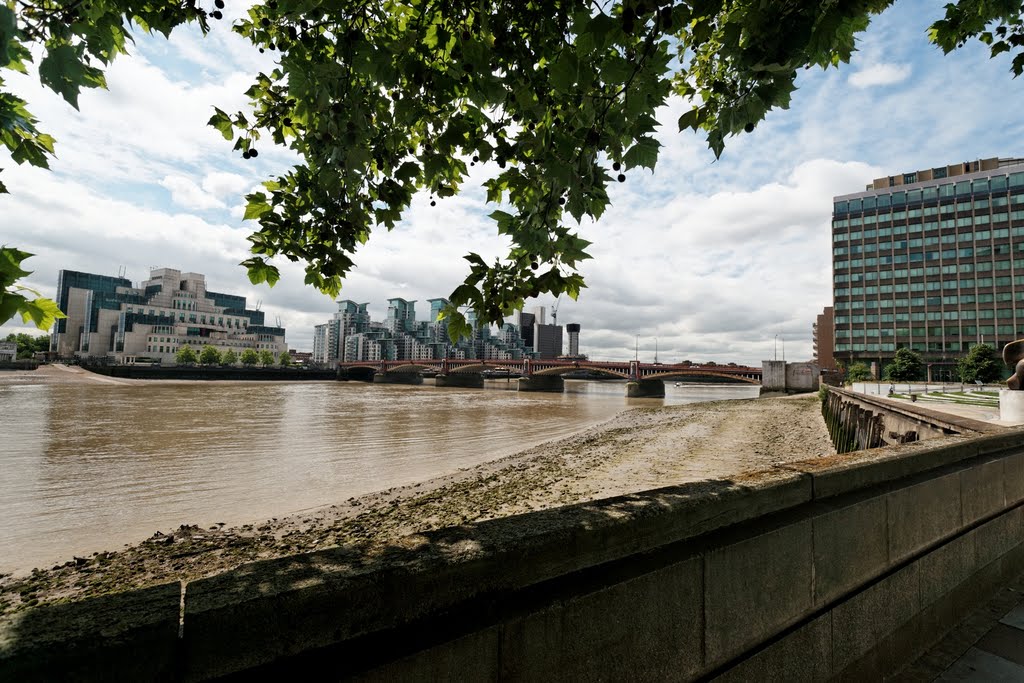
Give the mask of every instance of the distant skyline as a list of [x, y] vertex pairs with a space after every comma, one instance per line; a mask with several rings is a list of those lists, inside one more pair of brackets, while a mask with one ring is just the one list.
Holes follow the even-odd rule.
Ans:
[[[926, 29], [943, 11], [938, 3], [904, 0], [880, 16], [862, 38], [852, 64], [837, 69], [802, 71], [790, 110], [772, 112], [751, 134], [729, 139], [722, 158], [716, 161], [698, 134], [677, 132], [676, 120], [689, 106], [677, 97], [660, 113], [662, 152], [655, 174], [639, 169], [609, 188], [613, 205], [598, 224], [584, 224], [581, 235], [594, 243], [581, 269], [589, 284], [578, 302], [561, 298], [558, 321], [581, 323], [580, 351], [597, 360], [632, 358], [637, 334], [641, 358], [659, 360], [756, 364], [773, 356], [776, 335], [785, 342], [787, 360], [811, 358], [811, 324], [831, 299], [830, 217], [832, 196], [862, 190], [874, 177], [987, 157], [1024, 156], [1024, 125], [1012, 112], [1024, 110], [1024, 82], [1012, 79], [1006, 54], [990, 60], [986, 46], [976, 42], [947, 57], [926, 41]], [[37, 254], [22, 265], [35, 273], [24, 282], [53, 298], [59, 269], [125, 275], [135, 283], [147, 278], [151, 266], [205, 273], [211, 290], [241, 295], [287, 327], [289, 348], [312, 350], [313, 327], [338, 309], [334, 301], [303, 284], [302, 265], [281, 261], [282, 279], [275, 288], [251, 286], [239, 262], [247, 257], [249, 226], [241, 220], [244, 194], [294, 161], [291, 152], [264, 143], [257, 159], [244, 161], [207, 122], [215, 105], [229, 112], [245, 108], [244, 92], [257, 72], [272, 69], [273, 54], [260, 55], [220, 21], [205, 39], [192, 29], [176, 32], [170, 41], [138, 34], [131, 56], [118, 59], [107, 73], [109, 91], [84, 91], [78, 113], [31, 78], [12, 74], [8, 84], [28, 100], [43, 129], [57, 137], [57, 157], [48, 171], [16, 165], [0, 151], [1, 178], [12, 194], [0, 196], [0, 242]], [[430, 207], [428, 193], [422, 193], [394, 232], [378, 231], [359, 253], [339, 298], [369, 302], [372, 319], [385, 318], [388, 297], [418, 300], [447, 295], [466, 277], [465, 252], [478, 251], [486, 260], [505, 253], [508, 242], [496, 235], [480, 183], [489, 167], [478, 165], [463, 194]], [[0, 327], [0, 338], [11, 332], [41, 333], [12, 320]], [[554, 299], [542, 296], [526, 305], [552, 307]], [[229, 5], [230, 19], [244, 14], [244, 5]]]

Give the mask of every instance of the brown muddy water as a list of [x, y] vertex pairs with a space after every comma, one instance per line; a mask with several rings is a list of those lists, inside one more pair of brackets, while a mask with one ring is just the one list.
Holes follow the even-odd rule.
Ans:
[[424, 480], [496, 459], [606, 420], [630, 406], [667, 405], [757, 396], [757, 386], [667, 387], [666, 399], [627, 400], [623, 383], [567, 381], [565, 394], [511, 392], [515, 384], [496, 380], [483, 390], [342, 383], [253, 383], [0, 385], [0, 572], [23, 571], [103, 548], [110, 550], [182, 524], [248, 523], [341, 502], [354, 496]]

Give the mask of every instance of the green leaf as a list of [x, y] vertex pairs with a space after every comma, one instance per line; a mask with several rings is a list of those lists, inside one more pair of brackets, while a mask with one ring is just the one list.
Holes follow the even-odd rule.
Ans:
[[550, 76], [552, 84], [556, 88], [562, 91], [569, 91], [576, 82], [579, 69], [579, 63], [574, 53], [568, 51], [564, 51], [550, 68]]
[[24, 304], [27, 300], [23, 296], [0, 291], [0, 325], [13, 317]]
[[65, 314], [61, 312], [56, 302], [43, 298], [38, 298], [31, 301], [25, 301], [20, 310], [24, 322], [32, 321], [38, 329], [49, 330], [57, 318], [66, 318]]
[[16, 17], [13, 11], [7, 6], [0, 4], [0, 67], [6, 67], [10, 62], [12, 58], [11, 52], [9, 46], [16, 36], [17, 32]]
[[259, 284], [266, 282], [269, 286], [273, 287], [281, 277], [278, 268], [257, 257], [255, 257], [242, 262], [240, 265], [246, 267], [250, 281], [254, 284]]
[[105, 81], [101, 71], [84, 63], [79, 54], [79, 50], [67, 43], [50, 48], [40, 64], [39, 71], [41, 82], [60, 95], [77, 110], [79, 92], [82, 87], [105, 87]]
[[267, 200], [267, 196], [261, 192], [249, 195], [245, 198], [248, 200], [245, 211], [243, 216], [243, 220], [250, 220], [257, 219], [264, 214], [273, 210]]
[[643, 167], [654, 170], [658, 158], [660, 143], [656, 140], [649, 137], [641, 137], [637, 141], [623, 156], [623, 161], [628, 168]]
[[220, 131], [225, 139], [230, 141], [233, 137], [233, 126], [230, 117], [223, 111], [218, 108], [214, 107], [215, 113], [206, 124]]
[[10, 247], [0, 247], [0, 285], [5, 289], [10, 286], [16, 281], [31, 274], [31, 272], [25, 270], [20, 267], [21, 262], [33, 255]]

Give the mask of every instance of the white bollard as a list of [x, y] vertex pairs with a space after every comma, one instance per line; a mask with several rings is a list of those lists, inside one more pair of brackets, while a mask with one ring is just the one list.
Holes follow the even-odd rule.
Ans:
[[999, 395], [1000, 421], [1018, 424], [1024, 424], [1024, 391], [1017, 391], [1006, 389], [1001, 389]]

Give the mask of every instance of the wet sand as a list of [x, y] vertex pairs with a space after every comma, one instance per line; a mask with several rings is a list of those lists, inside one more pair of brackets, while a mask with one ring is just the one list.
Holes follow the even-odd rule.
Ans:
[[818, 397], [810, 396], [723, 401], [656, 408], [634, 408], [578, 434], [443, 477], [408, 486], [399, 487], [259, 524], [201, 529], [185, 520], [178, 529], [162, 529], [135, 545], [102, 551], [24, 576], [0, 576], [0, 613], [58, 600], [75, 599], [178, 580], [191, 580], [225, 571], [248, 562], [354, 543], [373, 549], [412, 533], [705, 479], [722, 479], [784, 463], [834, 453], [822, 418]]

